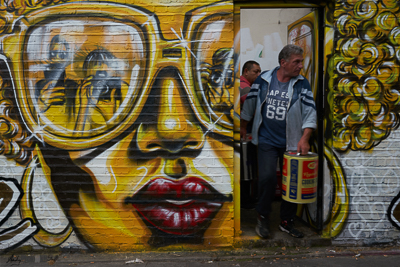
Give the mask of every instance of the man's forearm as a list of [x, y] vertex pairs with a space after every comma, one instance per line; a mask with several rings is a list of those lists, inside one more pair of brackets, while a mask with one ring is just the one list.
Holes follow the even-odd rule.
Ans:
[[240, 127], [240, 136], [242, 140], [246, 139], [247, 131], [247, 129], [248, 121], [241, 119], [240, 124], [241, 122]]
[[247, 129], [248, 121], [247, 121], [243, 119], [241, 119], [240, 121], [240, 125], [241, 129], [242, 127]]
[[312, 128], [305, 128], [303, 132], [303, 134], [301, 138], [301, 139], [305, 139], [303, 140], [308, 142], [314, 129]]

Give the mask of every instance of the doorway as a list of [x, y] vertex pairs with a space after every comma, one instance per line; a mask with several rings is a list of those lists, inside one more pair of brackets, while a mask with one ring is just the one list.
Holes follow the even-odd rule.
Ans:
[[[322, 230], [323, 218], [323, 188], [324, 180], [323, 169], [324, 165], [323, 156], [323, 149], [318, 150], [319, 147], [323, 148], [323, 97], [322, 78], [323, 72], [320, 55], [318, 47], [322, 47], [320, 39], [324, 37], [322, 31], [319, 37], [320, 21], [322, 12], [316, 8], [240, 8], [240, 25], [237, 24], [240, 30], [236, 31], [240, 37], [239, 73], [241, 73], [241, 68], [246, 61], [253, 60], [259, 63], [262, 71], [270, 70], [278, 66], [278, 55], [281, 49], [287, 44], [295, 44], [300, 46], [305, 50], [304, 59], [304, 66], [301, 74], [306, 77], [309, 81], [313, 90], [315, 102], [319, 111], [318, 129], [314, 134], [312, 142], [313, 151], [319, 154], [319, 171], [318, 188], [319, 191], [316, 203], [299, 205], [297, 216], [306, 224], [306, 231], [309, 231], [310, 227], [314, 230]], [[252, 228], [252, 221], [255, 227], [256, 217], [256, 213], [252, 206], [242, 202], [241, 217], [242, 230], [248, 227]], [[249, 195], [253, 197], [257, 195], [257, 174], [254, 174], [251, 181], [241, 182], [241, 194]], [[279, 218], [280, 187], [277, 188], [276, 200], [273, 206], [273, 213], [271, 217], [275, 218]], [[271, 224], [271, 232], [277, 231], [277, 227]], [[278, 183], [280, 173], [278, 168]]]

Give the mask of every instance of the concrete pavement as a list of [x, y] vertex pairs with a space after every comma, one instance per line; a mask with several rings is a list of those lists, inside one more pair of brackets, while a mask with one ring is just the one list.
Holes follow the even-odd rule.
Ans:
[[[207, 265], [216, 266], [263, 266], [267, 264], [281, 266], [348, 266], [362, 266], [357, 262], [363, 262], [362, 267], [375, 265], [367, 265], [371, 263], [383, 262], [392, 266], [400, 266], [400, 250], [396, 247], [333, 247], [330, 239], [323, 238], [311, 228], [301, 222], [297, 222], [296, 226], [305, 233], [305, 237], [300, 239], [294, 238], [278, 230], [279, 218], [278, 213], [271, 217], [271, 229], [272, 237], [268, 239], [261, 239], [255, 234], [256, 212], [252, 210], [242, 210], [241, 216], [242, 220], [241, 225], [242, 234], [238, 243], [232, 248], [195, 251], [167, 251], [120, 253], [90, 253], [86, 251], [67, 251], [56, 249], [44, 249], [38, 252], [27, 252], [19, 249], [0, 255], [0, 266], [22, 266], [31, 267], [52, 265], [57, 266], [110, 266], [137, 265], [149, 267], [178, 265], [191, 267]], [[277, 210], [276, 203], [274, 209]]]
[[210, 266], [265, 266], [266, 264], [280, 266], [363, 266], [361, 267], [383, 265], [400, 266], [400, 250], [394, 247], [314, 247], [310, 248], [300, 247], [276, 247], [271, 248], [220, 250], [190, 251], [162, 252], [130, 253], [86, 253], [82, 252], [70, 253], [50, 253], [40, 254], [30, 253], [26, 254], [12, 253], [0, 256], [0, 266], [18, 266], [31, 267], [52, 265], [57, 266], [110, 266], [137, 265], [149, 267], [164, 266], [184, 266], [193, 267], [206, 265]]

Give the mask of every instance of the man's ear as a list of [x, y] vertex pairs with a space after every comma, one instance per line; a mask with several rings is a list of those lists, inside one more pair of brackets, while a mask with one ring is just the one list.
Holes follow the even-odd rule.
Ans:
[[249, 70], [246, 68], [245, 67], [243, 74], [244, 77], [246, 77], [248, 73]]

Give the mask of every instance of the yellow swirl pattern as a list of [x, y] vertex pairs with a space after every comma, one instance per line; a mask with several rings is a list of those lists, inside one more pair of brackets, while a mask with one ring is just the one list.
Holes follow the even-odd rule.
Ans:
[[383, 139], [387, 138], [391, 131], [399, 126], [400, 119], [399, 114], [400, 109], [399, 102], [400, 97], [399, 83], [399, 75], [400, 59], [399, 46], [400, 42], [399, 5], [398, 1], [344, 1], [336, 4], [335, 13], [335, 25], [337, 32], [334, 42], [335, 52], [333, 66], [334, 70], [329, 82], [333, 87], [332, 107], [333, 115], [333, 147], [339, 151], [356, 150], [368, 150], [379, 144]]

